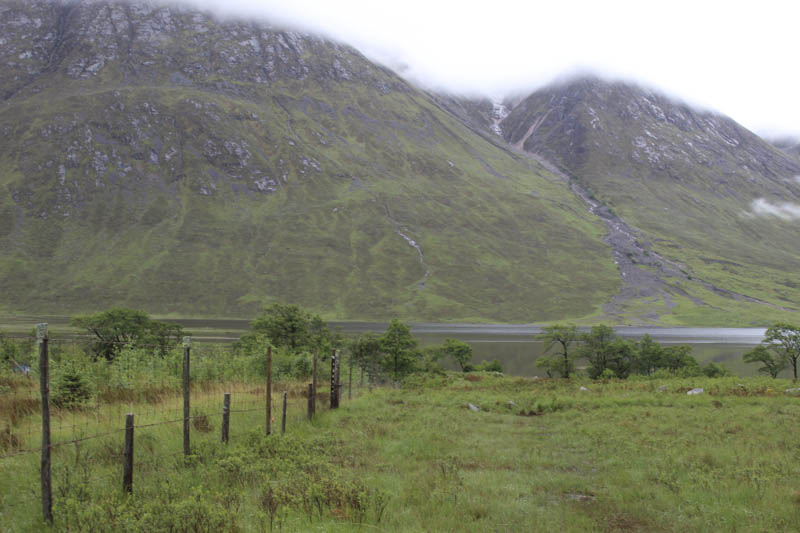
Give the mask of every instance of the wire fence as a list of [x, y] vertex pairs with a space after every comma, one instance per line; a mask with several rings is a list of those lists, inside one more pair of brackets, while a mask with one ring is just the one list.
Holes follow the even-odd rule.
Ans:
[[[0, 372], [0, 524], [10, 515], [19, 516], [15, 509], [27, 505], [33, 514], [38, 507], [46, 521], [52, 521], [52, 501], [84, 490], [90, 484], [134, 490], [136, 476], [156, 475], [165, 468], [178, 468], [220, 443], [257, 429], [264, 434], [279, 434], [286, 430], [287, 410], [291, 424], [312, 416], [314, 409], [337, 406], [342, 389], [339, 356], [331, 355], [329, 369], [314, 357], [313, 381], [318, 386], [286, 376], [284, 359], [273, 358], [271, 346], [255, 354], [239, 354], [232, 344], [193, 343], [185, 337], [184, 346], [164, 351], [162, 345], [135, 345], [120, 342], [111, 360], [99, 359], [90, 352], [88, 339], [76, 337], [49, 339], [44, 330], [37, 343], [26, 337], [18, 342], [30, 342], [29, 352], [40, 356], [11, 361], [12, 370]], [[330, 379], [330, 392], [320, 393]]]

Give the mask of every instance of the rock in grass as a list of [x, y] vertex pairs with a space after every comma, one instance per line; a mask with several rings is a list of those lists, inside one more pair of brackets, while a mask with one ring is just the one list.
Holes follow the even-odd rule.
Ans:
[[589, 390], [588, 388], [584, 386], [580, 386], [579, 390], [582, 391], [588, 392]]
[[469, 409], [470, 410], [474, 412], [477, 412], [481, 409], [475, 405], [471, 403], [468, 403], [467, 406]]
[[509, 400], [507, 404], [509, 408], [512, 408], [516, 406], [515, 402], [513, 400]]
[[661, 392], [665, 392], [667, 389], [666, 385], [660, 385], [657, 390]]
[[695, 388], [690, 390], [687, 393], [687, 395], [697, 395], [705, 393], [703, 388]]

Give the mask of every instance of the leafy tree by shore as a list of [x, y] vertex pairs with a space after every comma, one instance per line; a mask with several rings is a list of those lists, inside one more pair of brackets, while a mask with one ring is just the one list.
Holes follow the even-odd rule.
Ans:
[[266, 307], [263, 312], [254, 319], [251, 324], [251, 331], [242, 337], [241, 344], [247, 347], [253, 344], [259, 336], [268, 338], [273, 346], [285, 349], [291, 353], [297, 354], [305, 351], [310, 352], [317, 348], [324, 358], [334, 348], [340, 347], [343, 343], [343, 339], [338, 331], [333, 331], [321, 317], [306, 310], [297, 305], [277, 303]]
[[113, 360], [125, 346], [146, 348], [163, 356], [178, 343], [184, 334], [183, 327], [177, 324], [170, 324], [153, 320], [144, 311], [122, 308], [114, 308], [109, 310], [88, 315], [80, 315], [72, 318], [71, 323], [74, 327], [81, 328], [94, 337], [90, 345], [90, 349], [96, 358], [102, 357], [108, 360]]
[[762, 344], [776, 353], [778, 357], [784, 361], [786, 365], [791, 366], [793, 373], [793, 379], [796, 381], [798, 377], [798, 361], [800, 358], [800, 327], [794, 325], [783, 323], [776, 323], [767, 329], [765, 333], [765, 338]]
[[544, 328], [536, 338], [546, 342], [545, 354], [558, 345], [560, 353], [552, 355], [544, 355], [536, 361], [535, 366], [542, 368], [547, 372], [548, 377], [552, 377], [553, 372], [558, 373], [561, 377], [568, 378], [574, 371], [574, 355], [570, 352], [571, 346], [579, 340], [580, 336], [576, 326], [572, 324], [556, 324]]
[[440, 349], [442, 356], [452, 358], [459, 366], [462, 371], [467, 371], [467, 369], [471, 363], [473, 356], [473, 352], [471, 346], [463, 341], [447, 338], [444, 342]]
[[416, 363], [421, 357], [421, 353], [417, 350], [418, 340], [411, 335], [410, 328], [399, 320], [393, 319], [385, 332], [380, 338], [381, 347], [385, 355], [383, 362], [384, 368], [392, 373], [393, 378], [395, 381], [399, 378], [413, 371]]
[[[545, 369], [549, 378], [555, 373], [566, 378], [576, 373], [575, 361], [582, 360], [587, 361], [586, 372], [591, 379], [605, 379], [609, 378], [626, 379], [630, 374], [649, 375], [664, 372], [675, 375], [716, 377], [730, 375], [730, 371], [721, 365], [711, 362], [701, 366], [691, 354], [691, 347], [686, 345], [662, 346], [646, 334], [637, 342], [619, 337], [611, 327], [603, 324], [592, 327], [589, 332], [580, 334], [574, 325], [557, 324], [546, 327], [536, 338], [547, 342], [545, 354], [536, 361], [535, 366]], [[555, 346], [560, 346], [560, 353], [551, 355], [547, 353]]]
[[764, 365], [757, 370], [761, 373], [767, 374], [776, 379], [778, 374], [788, 366], [792, 367], [793, 377], [797, 381], [797, 368], [800, 357], [800, 327], [785, 323], [775, 323], [766, 330], [764, 339], [760, 345], [743, 355], [744, 361], [748, 363], [760, 363]]

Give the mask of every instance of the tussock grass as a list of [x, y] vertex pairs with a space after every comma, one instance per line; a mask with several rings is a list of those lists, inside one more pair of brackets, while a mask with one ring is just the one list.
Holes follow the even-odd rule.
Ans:
[[[133, 498], [120, 495], [120, 434], [58, 449], [54, 455], [57, 527], [86, 532], [99, 521], [122, 532], [165, 529], [177, 515], [184, 517], [180, 531], [204, 522], [222, 531], [308, 530], [331, 531], [596, 531], [795, 531], [800, 519], [800, 448], [792, 430], [800, 413], [798, 398], [784, 392], [792, 382], [759, 378], [638, 379], [602, 382], [511, 378], [493, 374], [450, 374], [410, 378], [401, 389], [360, 390], [337, 411], [320, 410], [311, 424], [305, 420], [304, 382], [280, 384], [292, 392], [286, 435], [263, 436], [263, 411], [232, 413], [230, 445], [219, 444], [217, 411], [219, 391], [198, 392], [193, 424], [208, 423], [212, 431], [192, 428], [193, 457], [183, 460], [180, 423], [137, 429]], [[38, 457], [20, 456], [2, 464], [9, 475], [0, 478], [2, 495], [13, 485], [20, 494], [35, 493]], [[0, 510], [17, 531], [38, 531], [38, 507], [35, 497], [17, 507], [0, 502]], [[704, 395], [687, 396], [686, 389], [704, 387]], [[468, 402], [480, 407], [478, 413], [466, 408]], [[281, 395], [275, 391], [273, 413]]]

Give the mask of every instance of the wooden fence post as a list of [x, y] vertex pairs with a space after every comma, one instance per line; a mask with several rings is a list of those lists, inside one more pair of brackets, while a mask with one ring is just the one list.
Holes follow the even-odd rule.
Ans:
[[266, 373], [266, 434], [267, 436], [271, 434], [271, 395], [272, 389], [271, 376], [272, 354], [272, 348], [270, 345], [267, 350]]
[[184, 457], [189, 456], [191, 452], [190, 445], [190, 362], [191, 340], [191, 336], [185, 336], [183, 339], [184, 352], [183, 369], [183, 439]]
[[222, 433], [221, 438], [222, 442], [227, 444], [229, 440], [229, 430], [230, 408], [230, 393], [226, 392], [224, 395], [223, 407], [222, 416]]
[[123, 476], [123, 489], [125, 493], [132, 494], [133, 470], [134, 444], [134, 413], [130, 413], [126, 415], [125, 428], [125, 432]]
[[352, 388], [353, 366], [353, 361], [352, 354], [349, 360], [349, 369], [348, 390], [348, 400], [352, 400]]
[[318, 383], [317, 379], [318, 375], [318, 352], [319, 348], [315, 346], [313, 357], [312, 378], [313, 390], [313, 394], [311, 398], [311, 415], [315, 414], [316, 410], [316, 396], [318, 388]]
[[313, 397], [314, 393], [313, 388], [313, 383], [308, 383], [308, 398], [307, 415], [309, 420], [312, 420], [313, 416]]
[[287, 405], [287, 393], [288, 392], [284, 391], [282, 397], [282, 407], [281, 430], [281, 435], [285, 434], [286, 427]]
[[51, 458], [49, 395], [49, 348], [48, 327], [47, 323], [36, 324], [39, 353], [39, 362], [42, 426], [41, 467], [41, 491], [43, 515], [45, 522], [53, 523], [52, 508]]

